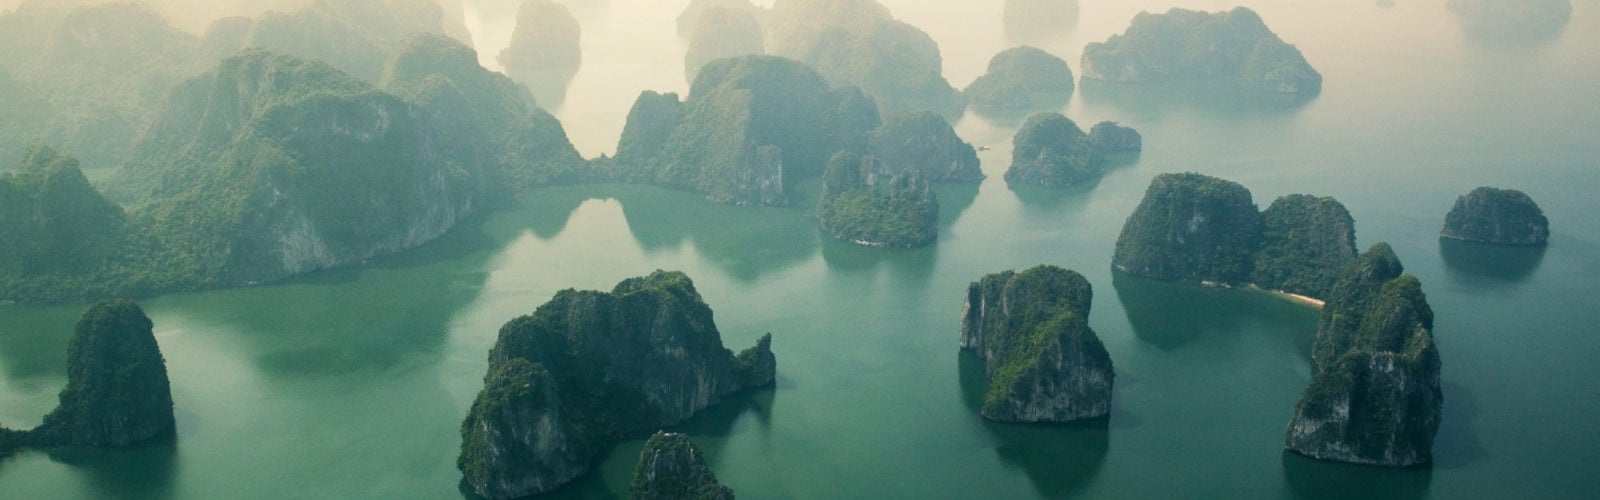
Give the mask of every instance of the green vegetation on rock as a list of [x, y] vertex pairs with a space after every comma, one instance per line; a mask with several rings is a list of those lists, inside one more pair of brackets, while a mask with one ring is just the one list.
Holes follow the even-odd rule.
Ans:
[[1248, 190], [1238, 183], [1193, 173], [1159, 175], [1153, 179], [1143, 199], [1125, 224], [1115, 247], [1113, 266], [1131, 274], [1164, 280], [1224, 284], [1244, 283], [1250, 278], [1255, 254], [1261, 242], [1262, 219]]
[[1099, 146], [1070, 119], [1058, 113], [1049, 112], [1033, 116], [1026, 122], [1013, 139], [1013, 160], [1004, 177], [1009, 182], [1016, 182], [1060, 188], [1075, 185], [1098, 177], [1103, 173], [1105, 158]]
[[1277, 199], [1263, 213], [1263, 229], [1260, 249], [1256, 256], [1251, 281], [1259, 287], [1312, 297], [1329, 297], [1344, 271], [1356, 258], [1354, 220], [1344, 206], [1333, 198], [1296, 194]]
[[735, 498], [732, 490], [719, 484], [699, 451], [684, 434], [657, 432], [646, 441], [630, 485], [630, 497], [634, 500], [731, 500]]
[[1114, 122], [1108, 121], [1103, 121], [1093, 126], [1089, 134], [1090, 140], [1106, 155], [1129, 153], [1136, 153], [1142, 151], [1142, 137], [1137, 131], [1129, 127], [1121, 126]]
[[1237, 183], [1193, 173], [1157, 175], [1141, 203], [1127, 221], [1116, 245], [1113, 266], [1126, 273], [1158, 279], [1225, 286], [1252, 284], [1265, 289], [1324, 299], [1336, 293], [1335, 285], [1356, 256], [1354, 220], [1342, 204], [1332, 198], [1298, 194], [1278, 198], [1266, 211], [1257, 213], [1249, 191]]
[[1448, 215], [1440, 236], [1446, 238], [1497, 244], [1534, 246], [1547, 244], [1550, 233], [1548, 220], [1538, 205], [1526, 194], [1518, 190], [1480, 187], [1458, 198]]
[[1314, 377], [1296, 407], [1286, 435], [1286, 448], [1317, 459], [1385, 466], [1412, 466], [1432, 461], [1432, 447], [1442, 413], [1442, 396], [1439, 379], [1440, 358], [1432, 337], [1433, 315], [1416, 277], [1405, 275], [1398, 259], [1388, 245], [1380, 243], [1360, 256], [1345, 272], [1324, 308], [1313, 346]]
[[818, 219], [824, 231], [834, 238], [866, 246], [909, 248], [931, 244], [937, 240], [939, 206], [936, 196], [919, 170], [911, 169], [892, 176], [886, 187], [879, 185], [879, 160], [842, 151], [832, 159], [823, 180], [822, 193], [818, 209]]
[[1052, 266], [1040, 266], [1018, 273], [1010, 271], [987, 276], [969, 286], [961, 328], [961, 346], [984, 359], [989, 384], [980, 412], [986, 418], [1002, 421], [1037, 422], [1063, 422], [1108, 416], [1115, 371], [1108, 353], [1087, 322], [1093, 294], [1090, 284], [1079, 273]]
[[457, 462], [475, 493], [490, 498], [514, 498], [547, 491], [584, 473], [595, 459], [621, 439], [680, 422], [731, 393], [772, 384], [775, 370], [769, 335], [737, 357], [723, 346], [711, 313], [687, 276], [678, 272], [657, 271], [649, 276], [624, 280], [610, 292], [563, 290], [531, 315], [517, 318], [503, 326], [491, 354], [485, 386], [462, 425], [463, 446]]
[[1075, 79], [1066, 61], [1037, 48], [1026, 46], [1019, 46], [999, 53], [990, 60], [987, 71], [964, 90], [963, 94], [976, 112], [991, 116], [1023, 116], [1034, 111], [1061, 109], [1069, 101], [1075, 86]]
[[767, 56], [748, 56], [712, 61], [699, 72], [687, 98], [680, 103], [675, 95], [644, 92], [629, 115], [615, 158], [599, 162], [604, 175], [613, 180], [648, 183], [703, 193], [712, 202], [748, 204], [784, 205], [788, 203], [787, 184], [796, 179], [820, 176], [834, 152], [865, 149], [867, 134], [881, 123], [871, 101], [854, 88], [833, 89], [813, 70], [794, 60]]
[[127, 300], [109, 300], [95, 304], [81, 318], [68, 344], [67, 363], [67, 385], [60, 393], [58, 406], [45, 416], [41, 425], [30, 431], [0, 430], [0, 456], [21, 447], [106, 446], [126, 446], [173, 434], [174, 426], [173, 402], [165, 364], [153, 333], [153, 325], [138, 306]]
[[50, 302], [140, 293], [151, 287], [160, 270], [149, 267], [144, 261], [149, 250], [119, 207], [96, 192], [79, 169], [77, 161], [41, 146], [30, 152], [14, 173], [0, 174], [0, 241], [6, 242], [0, 248], [0, 300]]
[[1237, 7], [1230, 11], [1211, 13], [1174, 8], [1163, 14], [1139, 13], [1124, 33], [1085, 47], [1080, 68], [1085, 78], [1110, 82], [1149, 83], [1179, 80], [1230, 80], [1246, 88], [1270, 92], [1313, 95], [1321, 92], [1322, 76], [1307, 63], [1300, 51], [1271, 32], [1256, 12], [1244, 7]]
[[944, 118], [934, 113], [925, 111], [894, 115], [869, 135], [869, 151], [880, 161], [875, 165], [882, 168], [877, 173], [890, 176], [913, 170], [919, 171], [923, 177], [931, 182], [978, 182], [984, 178], [974, 147], [960, 138]]
[[809, 65], [835, 85], [857, 86], [874, 98], [885, 116], [911, 111], [932, 111], [953, 120], [959, 118], [965, 106], [959, 94], [942, 76], [942, 57], [937, 43], [926, 33], [909, 24], [895, 20], [886, 8], [874, 0], [778, 0], [772, 5], [768, 26], [769, 53], [799, 60]]

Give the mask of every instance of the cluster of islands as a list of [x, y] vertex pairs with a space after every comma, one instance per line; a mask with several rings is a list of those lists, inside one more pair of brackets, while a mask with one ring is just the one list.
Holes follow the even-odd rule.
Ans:
[[[561, 3], [524, 1], [510, 47], [497, 56], [507, 74], [486, 70], [445, 11], [424, 0], [316, 0], [295, 11], [219, 20], [200, 38], [175, 29], [154, 11], [132, 2], [74, 8], [35, 0], [0, 16], [0, 106], [32, 128], [0, 123], [0, 156], [21, 161], [0, 177], [0, 241], [0, 291], [0, 300], [40, 304], [100, 300], [82, 317], [68, 347], [68, 381], [57, 408], [34, 430], [0, 429], [0, 456], [29, 447], [120, 446], [173, 436], [174, 400], [150, 319], [127, 297], [263, 283], [415, 248], [516, 194], [556, 184], [625, 182], [690, 191], [718, 204], [811, 206], [826, 236], [864, 246], [906, 248], [938, 244], [940, 204], [932, 184], [983, 182], [976, 149], [950, 127], [965, 110], [1021, 122], [1003, 181], [1059, 189], [1092, 182], [1120, 155], [1136, 155], [1146, 144], [1139, 131], [1109, 121], [1085, 129], [1060, 112], [1077, 85], [1067, 61], [1025, 45], [995, 55], [985, 74], [961, 91], [944, 81], [937, 43], [872, 0], [778, 0], [769, 10], [742, 0], [693, 0], [677, 23], [688, 43], [686, 96], [643, 90], [630, 111], [614, 155], [582, 159], [556, 119], [538, 105], [551, 88], [558, 95], [582, 63], [579, 22]], [[1441, 362], [1423, 286], [1384, 242], [1358, 252], [1353, 216], [1334, 198], [1286, 195], [1260, 210], [1244, 185], [1196, 173], [1158, 174], [1121, 230], [1110, 266], [1129, 275], [1215, 287], [1254, 287], [1321, 307], [1312, 348], [1313, 375], [1297, 406], [1287, 409], [1284, 448], [1317, 459], [1385, 466], [1427, 465], [1442, 416]], [[462, 421], [458, 466], [469, 489], [486, 498], [516, 498], [556, 489], [587, 473], [598, 458], [622, 441], [649, 436], [630, 487], [635, 498], [731, 498], [687, 436], [661, 432], [732, 395], [772, 387], [778, 366], [771, 333], [740, 353], [725, 348], [710, 307], [683, 273], [662, 271], [623, 281], [609, 292], [568, 290], [500, 328], [479, 393]], [[1088, 321], [1094, 290], [1083, 274], [1047, 264], [979, 277], [968, 287], [953, 341], [982, 360], [988, 385], [978, 414], [994, 421], [1044, 423], [1106, 418], [1111, 412], [1115, 364]], [[1137, 15], [1123, 33], [1085, 47], [1080, 77], [1113, 85], [1218, 80], [1261, 93], [1316, 94], [1323, 77], [1252, 10], [1213, 12], [1182, 10]], [[1544, 245], [1550, 224], [1532, 198], [1520, 191], [1483, 187], [1463, 195], [1446, 214], [1440, 237], [1502, 245]], [[84, 164], [117, 172], [98, 186], [84, 175]], [[820, 180], [820, 195], [800, 200], [797, 182]], [[1452, 1], [1452, 10], [1478, 16], [1480, 2]], [[1007, 2], [1006, 11], [1030, 9], [1049, 2]], [[106, 110], [85, 94], [123, 103]], [[22, 49], [24, 40], [43, 40], [43, 50]], [[114, 30], [121, 38], [78, 36]]]

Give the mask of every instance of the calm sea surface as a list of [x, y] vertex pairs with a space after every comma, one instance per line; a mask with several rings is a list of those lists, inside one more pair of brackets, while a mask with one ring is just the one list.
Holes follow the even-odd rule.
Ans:
[[[956, 125], [965, 140], [994, 149], [980, 153], [988, 180], [978, 186], [941, 186], [944, 226], [937, 247], [906, 251], [857, 248], [821, 237], [810, 214], [813, 183], [787, 208], [718, 206], [691, 194], [637, 186], [592, 186], [539, 190], [416, 251], [269, 286], [166, 296], [146, 302], [173, 381], [179, 431], [174, 442], [132, 449], [28, 452], [0, 461], [0, 498], [459, 498], [458, 426], [477, 391], [498, 326], [567, 288], [601, 289], [659, 268], [687, 271], [713, 308], [726, 345], [739, 350], [771, 331], [780, 366], [776, 389], [733, 398], [678, 427], [701, 445], [718, 477], [744, 498], [1315, 497], [1408, 498], [1587, 498], [1600, 488], [1600, 401], [1593, 384], [1600, 376], [1600, 58], [1600, 2], [1579, 0], [1563, 32], [1518, 36], [1470, 36], [1440, 0], [1402, 0], [1388, 9], [1369, 2], [1283, 1], [1248, 2], [1326, 76], [1322, 95], [1302, 102], [1171, 87], [1121, 88], [1081, 85], [1065, 112], [1084, 126], [1109, 118], [1140, 129], [1146, 150], [1093, 185], [1063, 191], [1007, 187], [1002, 178], [1016, 124], [969, 115]], [[1436, 312], [1446, 410], [1431, 469], [1388, 470], [1315, 462], [1282, 452], [1283, 430], [1309, 374], [1308, 357], [1317, 311], [1255, 293], [1184, 286], [1115, 275], [1108, 269], [1115, 237], [1154, 174], [1192, 170], [1241, 182], [1263, 207], [1280, 195], [1304, 192], [1337, 197], [1355, 214], [1361, 247], [1386, 240], [1422, 283]], [[1097, 291], [1090, 320], [1114, 358], [1118, 376], [1112, 417], [1096, 425], [1002, 426], [978, 418], [982, 366], [956, 348], [964, 286], [981, 275], [1043, 263], [1082, 271]], [[674, 19], [685, 1], [599, 0], [574, 7], [584, 27], [585, 62], [563, 101], [550, 105], [586, 157], [610, 152], [639, 90], [686, 91]], [[1084, 0], [1080, 22], [1042, 39], [1002, 27], [999, 1], [885, 1], [898, 17], [927, 30], [944, 49], [945, 75], [959, 88], [979, 76], [993, 53], [1024, 41], [1062, 55], [1077, 70], [1082, 45], [1122, 31], [1133, 13], [1179, 5], [1213, 11], [1237, 2]], [[64, 381], [65, 341], [86, 304], [53, 307], [0, 306], [0, 425], [30, 428], [51, 408]], [[1552, 222], [1552, 243], [1543, 251], [1443, 244], [1436, 235], [1456, 196], [1482, 184], [1523, 189], [1540, 202]], [[623, 443], [588, 475], [556, 496], [623, 495], [642, 442]], [[480, 1], [465, 12], [488, 64], [510, 36], [503, 17], [516, 3]]]

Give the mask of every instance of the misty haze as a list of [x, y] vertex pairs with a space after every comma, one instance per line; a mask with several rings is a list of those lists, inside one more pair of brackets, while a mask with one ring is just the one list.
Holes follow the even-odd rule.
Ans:
[[0, 0], [0, 498], [636, 498], [1588, 498], [1596, 488], [1600, 404], [1587, 380], [1600, 379], [1600, 224], [1600, 64], [1600, 0], [318, 0]]

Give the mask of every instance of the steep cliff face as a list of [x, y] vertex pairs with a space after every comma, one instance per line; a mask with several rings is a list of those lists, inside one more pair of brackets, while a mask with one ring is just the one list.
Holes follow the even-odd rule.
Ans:
[[1548, 220], [1538, 205], [1526, 194], [1518, 190], [1481, 187], [1459, 198], [1447, 216], [1441, 236], [1447, 238], [1496, 244], [1534, 246], [1547, 244], [1550, 232]]
[[1105, 160], [1100, 148], [1070, 119], [1058, 113], [1041, 113], [1030, 118], [1017, 133], [1013, 140], [1013, 160], [1004, 177], [1008, 181], [1052, 187], [1067, 187], [1099, 177], [1103, 172]]
[[550, 490], [579, 476], [586, 471], [586, 453], [595, 443], [578, 442], [562, 430], [568, 425], [562, 418], [555, 380], [544, 367], [520, 358], [515, 358], [492, 368], [485, 380], [485, 387], [479, 395], [461, 429], [463, 443], [458, 466], [476, 493], [487, 498], [514, 498], [530, 492]]
[[830, 89], [818, 74], [798, 62], [776, 57], [750, 56], [712, 61], [699, 72], [687, 99], [677, 105], [672, 94], [643, 93], [633, 108], [619, 145], [617, 158], [602, 168], [615, 180], [650, 183], [701, 192], [711, 201], [725, 203], [781, 205], [788, 203], [787, 182], [821, 174], [829, 158], [837, 151], [863, 149], [867, 133], [880, 123], [870, 101], [851, 89]]
[[880, 185], [878, 172], [884, 170], [872, 156], [863, 157], [850, 153], [840, 153], [832, 159], [823, 180], [823, 186], [818, 208], [819, 223], [825, 232], [836, 239], [866, 246], [909, 248], [931, 244], [937, 240], [939, 206], [936, 195], [918, 170], [910, 169], [890, 177], [887, 187]]
[[532, 314], [505, 324], [490, 357], [490, 370], [485, 387], [463, 425], [463, 447], [458, 462], [472, 488], [489, 498], [513, 498], [546, 491], [588, 470], [589, 462], [620, 439], [651, 429], [674, 425], [733, 392], [771, 383], [775, 369], [769, 337], [737, 356], [723, 347], [710, 310], [683, 273], [658, 271], [650, 276], [625, 280], [610, 292], [564, 290]]
[[478, 204], [471, 171], [450, 156], [424, 111], [323, 64], [265, 51], [251, 51], [224, 61], [217, 72], [181, 85], [117, 182], [129, 199], [140, 200], [133, 213], [158, 239], [175, 251], [170, 260], [184, 262], [200, 284], [234, 284], [273, 279], [356, 261], [420, 245], [443, 233]]
[[945, 119], [931, 112], [913, 112], [892, 117], [869, 135], [870, 152], [878, 159], [879, 175], [892, 176], [916, 169], [929, 182], [978, 182], [984, 178], [975, 149], [957, 135]]
[[734, 496], [732, 490], [720, 485], [699, 451], [685, 435], [673, 433], [658, 432], [647, 440], [630, 485], [630, 497], [635, 500], [675, 500], [686, 499], [709, 500], [732, 500]]
[[718, 7], [709, 7], [699, 13], [699, 20], [690, 37], [685, 59], [685, 73], [688, 80], [693, 81], [701, 68], [713, 60], [751, 55], [765, 55], [764, 33], [753, 10]]
[[581, 42], [581, 28], [577, 20], [565, 5], [547, 0], [525, 0], [519, 8], [516, 23], [509, 46], [500, 53], [498, 59], [510, 76], [520, 81], [529, 82], [550, 79], [570, 79], [576, 72], [582, 61]]
[[1211, 13], [1174, 8], [1163, 14], [1140, 13], [1124, 33], [1085, 47], [1080, 68], [1084, 78], [1113, 82], [1155, 82], [1185, 80], [1231, 80], [1244, 87], [1268, 92], [1313, 95], [1321, 92], [1322, 76], [1307, 63], [1300, 51], [1271, 32], [1257, 14], [1248, 8], [1239, 7], [1227, 12]]
[[387, 66], [380, 84], [387, 91], [420, 107], [440, 137], [443, 155], [470, 173], [476, 192], [497, 194], [557, 183], [579, 182], [593, 177], [587, 165], [570, 142], [561, 123], [546, 111], [537, 107], [529, 92], [504, 75], [485, 69], [479, 64], [476, 52], [457, 41], [440, 35], [418, 34], [405, 39]]
[[1323, 311], [1313, 349], [1314, 375], [1295, 410], [1286, 434], [1286, 448], [1317, 459], [1385, 466], [1411, 466], [1430, 463], [1433, 442], [1441, 419], [1442, 395], [1439, 383], [1440, 358], [1432, 337], [1433, 314], [1415, 276], [1405, 275], [1399, 261], [1385, 243], [1368, 250], [1347, 271]]
[[1025, 116], [1030, 112], [1059, 109], [1065, 106], [1073, 93], [1075, 78], [1066, 61], [1034, 47], [1020, 46], [996, 54], [990, 61], [986, 72], [966, 88], [963, 93], [974, 110], [986, 115], [1006, 117], [1016, 115]]
[[1334, 198], [1295, 194], [1276, 199], [1263, 214], [1263, 227], [1261, 248], [1257, 253], [1251, 279], [1258, 287], [1318, 298], [1329, 298], [1344, 271], [1357, 257], [1354, 221], [1346, 208]]
[[812, 67], [834, 85], [857, 86], [875, 99], [883, 115], [888, 116], [911, 111], [931, 111], [952, 120], [958, 119], [966, 106], [960, 95], [942, 76], [942, 58], [938, 45], [930, 36], [913, 26], [894, 19], [887, 9], [874, 0], [777, 0], [768, 15], [768, 45], [770, 53], [799, 60]]
[[1135, 153], [1142, 151], [1142, 137], [1135, 129], [1118, 125], [1117, 123], [1109, 121], [1103, 121], [1093, 126], [1089, 134], [1090, 139], [1105, 154]]
[[1193, 173], [1158, 175], [1152, 182], [1140, 204], [1126, 222], [1116, 244], [1113, 265], [1118, 269], [1131, 274], [1165, 280], [1204, 283], [1234, 284], [1247, 282], [1253, 267], [1253, 259], [1261, 241], [1262, 221], [1249, 191], [1237, 183]]
[[980, 413], [986, 418], [1002, 421], [1029, 422], [1063, 422], [1108, 416], [1115, 372], [1108, 353], [1087, 323], [1093, 292], [1087, 280], [1077, 273], [1052, 266], [1040, 266], [1018, 273], [1009, 271], [988, 276], [970, 285], [963, 309], [960, 345], [984, 359], [989, 385]]
[[137, 284], [113, 278], [119, 265], [129, 260], [132, 231], [121, 208], [100, 195], [78, 169], [78, 161], [40, 146], [30, 151], [14, 173], [0, 174], [0, 241], [6, 242], [0, 248], [0, 299], [30, 302], [72, 299], [128, 290]]
[[173, 401], [164, 360], [154, 337], [151, 322], [137, 305], [124, 299], [96, 303], [81, 319], [68, 346], [68, 384], [60, 394], [60, 405], [44, 418], [43, 425], [32, 431], [31, 444], [35, 446], [124, 446], [171, 434], [174, 428]]

